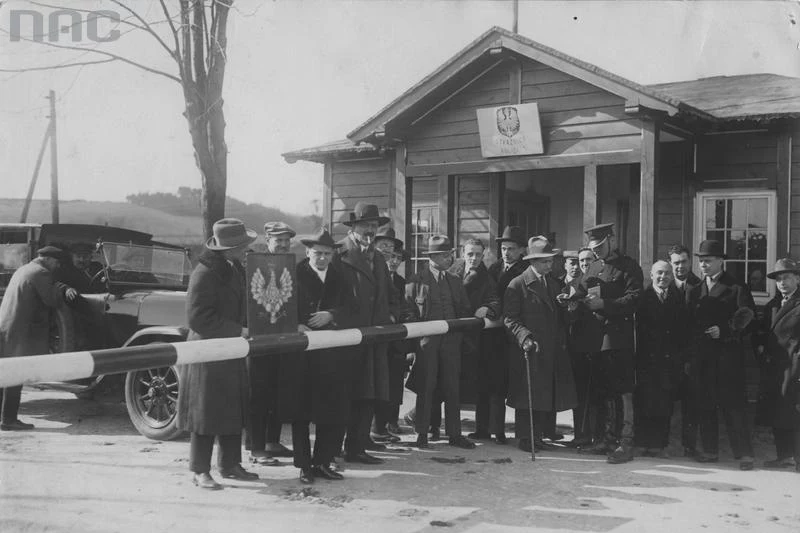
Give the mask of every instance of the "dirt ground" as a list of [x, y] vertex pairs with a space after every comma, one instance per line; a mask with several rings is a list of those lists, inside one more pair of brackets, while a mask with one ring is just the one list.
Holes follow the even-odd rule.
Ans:
[[[21, 418], [36, 424], [34, 432], [0, 432], [0, 532], [136, 532], [147, 531], [372, 532], [391, 533], [452, 531], [476, 533], [574, 531], [599, 532], [721, 531], [800, 532], [800, 476], [792, 471], [740, 471], [727, 452], [718, 465], [699, 465], [681, 457], [669, 459], [639, 458], [625, 465], [608, 465], [602, 457], [583, 456], [567, 449], [538, 454], [535, 462], [513, 445], [481, 444], [474, 450], [460, 450], [440, 441], [424, 452], [399, 445], [379, 455], [387, 461], [378, 467], [344, 464], [344, 482], [318, 481], [310, 487], [301, 485], [289, 458], [280, 467], [248, 466], [262, 477], [256, 482], [224, 481], [225, 491], [209, 492], [193, 487], [187, 467], [188, 441], [155, 442], [138, 435], [129, 421], [122, 398], [113, 395], [94, 400], [78, 400], [68, 393], [25, 389]], [[763, 434], [757, 435], [759, 462], [775, 453]], [[465, 433], [472, 428], [473, 412], [463, 411]], [[283, 442], [290, 444], [290, 432], [284, 427]], [[567, 423], [571, 417], [562, 412], [558, 423]]]

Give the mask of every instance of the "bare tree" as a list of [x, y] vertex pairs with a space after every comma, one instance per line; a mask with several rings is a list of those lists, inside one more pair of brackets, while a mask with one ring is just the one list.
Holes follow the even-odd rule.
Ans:
[[[227, 151], [222, 92], [226, 64], [227, 30], [228, 15], [234, 0], [179, 0], [170, 7], [165, 0], [158, 0], [165, 19], [149, 22], [134, 9], [118, 0], [110, 0], [127, 15], [119, 21], [131, 31], [143, 31], [152, 36], [175, 62], [177, 75], [144, 64], [138, 61], [101, 49], [59, 44], [42, 39], [22, 38], [44, 45], [92, 54], [104, 58], [93, 61], [75, 61], [50, 66], [0, 70], [4, 72], [19, 72], [84, 66], [119, 61], [157, 75], [163, 76], [181, 84], [185, 103], [184, 115], [188, 123], [197, 165], [200, 171], [202, 188], [201, 206], [204, 235], [211, 236], [213, 222], [224, 217], [227, 182]], [[58, 6], [30, 0], [31, 4], [54, 9], [68, 8], [72, 12], [91, 12], [68, 6]], [[161, 34], [172, 35], [172, 45], [168, 44]], [[169, 29], [159, 32], [165, 26]]]

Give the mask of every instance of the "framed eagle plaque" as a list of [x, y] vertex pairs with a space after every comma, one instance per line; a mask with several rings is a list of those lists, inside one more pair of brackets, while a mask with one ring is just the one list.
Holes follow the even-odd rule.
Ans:
[[527, 155], [538, 155], [544, 153], [538, 108], [537, 103], [525, 103], [527, 104], [506, 105], [498, 107], [476, 109], [480, 141], [482, 157], [497, 157]]
[[246, 258], [246, 283], [248, 328], [250, 336], [278, 333], [297, 333], [297, 290], [295, 272], [295, 254], [272, 254], [250, 252]]

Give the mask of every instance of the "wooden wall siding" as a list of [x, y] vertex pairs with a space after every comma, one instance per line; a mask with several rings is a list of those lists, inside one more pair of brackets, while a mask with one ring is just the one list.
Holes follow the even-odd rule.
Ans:
[[457, 200], [458, 210], [457, 214], [458, 218], [457, 224], [458, 232], [456, 239], [459, 247], [467, 240], [472, 238], [481, 239], [489, 249], [491, 219], [490, 215], [491, 207], [490, 182], [489, 176], [473, 175], [475, 176], [459, 176], [457, 180], [458, 196]]
[[337, 239], [342, 238], [347, 232], [348, 228], [340, 222], [346, 220], [358, 201], [362, 201], [377, 205], [381, 213], [388, 213], [394, 206], [390, 204], [390, 173], [393, 169], [390, 159], [369, 159], [334, 161], [331, 165], [331, 225], [333, 237]]
[[691, 211], [693, 205], [684, 203], [687, 181], [688, 158], [691, 157], [691, 144], [681, 142], [661, 143], [661, 154], [659, 168], [659, 182], [656, 197], [657, 229], [656, 258], [666, 260], [667, 252], [673, 244], [683, 243], [692, 249], [692, 243], [685, 242], [686, 235], [692, 232], [685, 227], [685, 220], [686, 210]]
[[[624, 99], [604, 91], [578, 79], [536, 62], [526, 60], [522, 62], [521, 85], [521, 103], [538, 102], [546, 155], [563, 155], [615, 151], [638, 151], [640, 146], [641, 126], [639, 120], [626, 115]], [[510, 64], [495, 69], [420, 122], [408, 135], [408, 165], [421, 165], [482, 160], [475, 109], [483, 107], [490, 107], [509, 103], [510, 93], [509, 86]]]
[[702, 181], [702, 188], [775, 188], [777, 175], [777, 135], [769, 132], [750, 132], [729, 134], [705, 135], [698, 139], [697, 166], [697, 178]]
[[[789, 246], [792, 258], [800, 258], [800, 124], [794, 129], [791, 133], [791, 153], [790, 158], [791, 162], [790, 167], [791, 185], [789, 223], [790, 230], [789, 241]], [[778, 195], [778, 202], [782, 202], [786, 200]], [[786, 223], [779, 220], [778, 223]]]

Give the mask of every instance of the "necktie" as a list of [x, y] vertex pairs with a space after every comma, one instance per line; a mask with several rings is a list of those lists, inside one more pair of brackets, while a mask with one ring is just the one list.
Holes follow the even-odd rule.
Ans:
[[711, 276], [707, 276], [709, 277], [706, 277], [706, 283], [709, 290], [713, 289], [716, 283], [716, 279], [715, 281]]
[[789, 296], [784, 296], [782, 299], [781, 303], [781, 307], [783, 307], [789, 300]]
[[658, 293], [659, 299], [661, 303], [665, 302], [666, 298], [666, 292], [664, 291], [662, 291]]
[[547, 283], [546, 278], [544, 275], [540, 278], [544, 288], [547, 289]]

